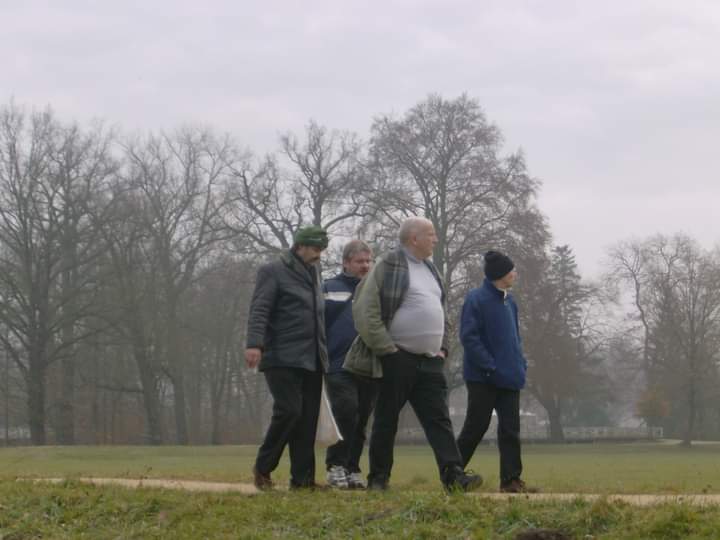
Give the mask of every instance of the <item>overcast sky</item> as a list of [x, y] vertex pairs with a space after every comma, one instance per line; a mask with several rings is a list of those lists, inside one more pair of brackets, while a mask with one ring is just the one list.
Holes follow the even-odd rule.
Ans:
[[279, 132], [300, 131], [310, 117], [329, 127], [352, 130], [366, 138], [374, 114], [404, 111], [435, 91], [450, 99], [464, 92], [478, 99], [489, 118], [504, 132], [507, 152], [523, 148], [531, 174], [544, 182], [538, 204], [548, 217], [556, 242], [572, 245], [584, 276], [597, 275], [607, 246], [625, 238], [683, 231], [710, 248], [720, 240], [720, 177], [720, 1], [603, 1], [395, 1], [153, 0], [113, 2], [69, 0], [0, 0], [0, 98], [32, 106], [51, 105], [61, 119], [83, 121], [99, 117], [128, 131], [177, 127], [184, 123], [201, 123], [234, 133], [241, 142], [260, 153], [274, 148]]

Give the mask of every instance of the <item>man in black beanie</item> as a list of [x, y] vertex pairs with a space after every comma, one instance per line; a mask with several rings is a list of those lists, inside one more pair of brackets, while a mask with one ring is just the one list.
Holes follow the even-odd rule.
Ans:
[[247, 366], [252, 369], [258, 366], [264, 374], [273, 399], [272, 419], [258, 453], [253, 471], [255, 485], [259, 490], [273, 487], [270, 474], [277, 466], [286, 445], [289, 446], [291, 467], [290, 488], [315, 488], [315, 462], [314, 445], [321, 398], [323, 372], [327, 371], [328, 363], [324, 317], [324, 302], [319, 262], [321, 253], [328, 245], [327, 232], [320, 227], [310, 226], [299, 229], [295, 235], [293, 248], [282, 253], [279, 258], [259, 268], [249, 313], [245, 357]]
[[466, 418], [457, 442], [463, 461], [463, 466], [467, 465], [489, 426], [494, 409], [498, 415], [498, 444], [500, 455], [500, 491], [515, 493], [537, 491], [526, 486], [521, 477], [522, 470], [520, 436], [519, 394], [525, 384], [527, 365], [523, 352], [519, 330], [517, 305], [509, 291], [516, 280], [517, 274], [512, 259], [497, 251], [488, 251], [484, 257], [485, 280], [481, 287], [473, 289], [467, 294], [461, 315], [460, 336], [464, 351], [464, 374], [468, 395], [468, 401]]

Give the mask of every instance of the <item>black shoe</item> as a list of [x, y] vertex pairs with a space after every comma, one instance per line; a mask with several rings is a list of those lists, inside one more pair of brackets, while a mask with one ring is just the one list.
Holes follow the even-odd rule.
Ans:
[[481, 476], [470, 471], [465, 472], [458, 465], [448, 467], [443, 475], [442, 481], [446, 491], [451, 492], [459, 491], [464, 492], [471, 491], [481, 486], [483, 482], [483, 480]]
[[388, 479], [383, 477], [371, 477], [368, 479], [367, 490], [370, 491], [386, 491], [388, 488]]
[[314, 483], [316, 482], [304, 483], [297, 483], [290, 480], [289, 487], [290, 491], [302, 490], [313, 491], [325, 491], [331, 489], [330, 486]]

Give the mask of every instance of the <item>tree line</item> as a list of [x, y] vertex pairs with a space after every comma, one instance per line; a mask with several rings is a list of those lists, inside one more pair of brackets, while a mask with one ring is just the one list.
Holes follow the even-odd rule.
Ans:
[[[98, 122], [85, 125], [60, 121], [51, 110], [34, 111], [10, 102], [0, 108], [0, 347], [2, 353], [0, 419], [7, 441], [11, 429], [27, 426], [31, 444], [122, 443], [220, 444], [257, 441], [269, 399], [262, 378], [243, 368], [244, 331], [257, 264], [291, 246], [293, 232], [305, 224], [327, 227], [333, 242], [324, 262], [328, 276], [336, 269], [343, 242], [364, 237], [379, 253], [393, 245], [398, 224], [410, 214], [430, 218], [439, 237], [433, 259], [446, 278], [453, 333], [465, 293], [482, 281], [482, 254], [491, 247], [511, 253], [521, 274], [518, 289], [525, 349], [530, 363], [527, 407], [542, 410], [548, 418], [550, 438], [562, 441], [564, 425], [610, 425], [634, 416], [685, 439], [720, 436], [720, 410], [716, 407], [720, 326], [720, 257], [684, 236], [622, 240], [608, 253], [607, 280], [593, 284], [580, 277], [571, 246], [554, 244], [547, 220], [536, 204], [541, 183], [529, 173], [522, 151], [505, 152], [501, 130], [488, 121], [478, 101], [464, 94], [451, 100], [432, 94], [400, 115], [382, 114], [373, 119], [367, 139], [309, 121], [302, 133], [281, 135], [275, 152], [261, 156], [211, 128], [187, 127], [168, 132], [127, 135]], [[456, 338], [447, 363], [451, 385], [461, 387], [461, 351]]]

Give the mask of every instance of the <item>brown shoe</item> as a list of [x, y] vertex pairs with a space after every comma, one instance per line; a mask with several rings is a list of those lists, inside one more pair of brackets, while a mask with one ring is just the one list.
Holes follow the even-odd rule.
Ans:
[[500, 486], [500, 491], [504, 493], [539, 493], [539, 488], [527, 486], [523, 480], [517, 478], [511, 480], [507, 482], [502, 482]]
[[271, 479], [270, 474], [264, 474], [259, 471], [256, 467], [253, 467], [254, 486], [259, 490], [265, 490], [272, 489], [274, 485]]

